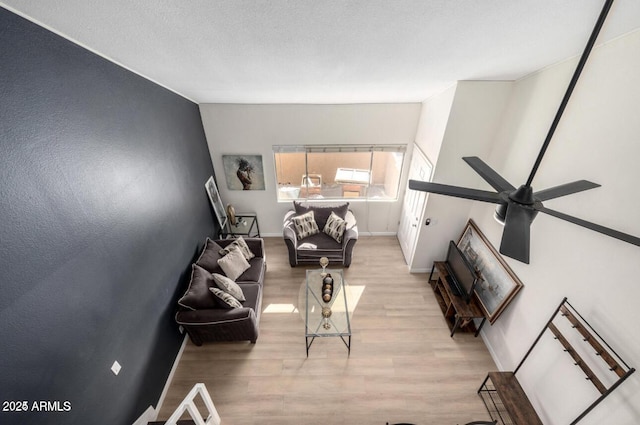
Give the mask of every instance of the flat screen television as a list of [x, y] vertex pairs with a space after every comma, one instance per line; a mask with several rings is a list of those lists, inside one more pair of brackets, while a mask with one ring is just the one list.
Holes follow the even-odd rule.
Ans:
[[476, 285], [478, 281], [478, 276], [473, 267], [468, 261], [464, 255], [456, 245], [454, 241], [450, 241], [445, 265], [449, 275], [447, 281], [453, 293], [462, 297], [466, 303], [470, 302]]

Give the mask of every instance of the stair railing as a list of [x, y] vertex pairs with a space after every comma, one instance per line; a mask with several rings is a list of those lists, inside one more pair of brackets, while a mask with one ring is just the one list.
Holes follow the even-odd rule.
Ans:
[[[176, 425], [184, 413], [188, 412], [191, 418], [196, 425], [220, 425], [221, 421], [220, 417], [206, 388], [203, 383], [197, 383], [191, 390], [166, 422], [165, 425]], [[208, 410], [206, 420], [201, 414], [194, 402], [197, 395], [200, 395], [201, 398], [207, 410]]]

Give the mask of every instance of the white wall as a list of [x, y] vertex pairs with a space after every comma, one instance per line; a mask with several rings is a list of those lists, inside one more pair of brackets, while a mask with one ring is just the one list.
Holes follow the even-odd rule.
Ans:
[[[500, 367], [509, 370], [516, 366], [563, 297], [567, 296], [569, 300], [632, 367], [640, 367], [640, 328], [637, 311], [640, 294], [640, 248], [599, 234], [540, 213], [532, 225], [530, 266], [505, 258], [526, 286], [493, 326], [484, 328], [483, 336]], [[634, 32], [594, 50], [579, 82], [545, 158], [533, 182], [534, 191], [583, 178], [602, 184], [601, 188], [545, 202], [545, 206], [636, 235], [640, 235], [640, 196], [638, 191], [640, 146], [640, 32]], [[516, 187], [525, 182], [577, 62], [576, 58], [537, 73], [514, 84], [513, 93], [493, 151], [488, 161]], [[597, 395], [557, 342], [557, 350], [544, 350], [533, 370], [524, 369], [520, 379], [546, 424], [563, 425], [568, 423]], [[637, 425], [640, 421], [640, 373], [636, 373], [581, 421], [581, 425], [598, 424]], [[494, 245], [499, 246], [502, 228], [492, 219], [493, 205], [475, 202], [470, 214]], [[563, 376], [555, 381], [550, 371], [560, 372]]]
[[[467, 156], [487, 157], [495, 140], [495, 136], [511, 91], [512, 82], [463, 81], [441, 94], [424, 102], [422, 116], [415, 143], [428, 155], [430, 160], [435, 164], [432, 181], [440, 183], [473, 187], [478, 185], [478, 175], [460, 158]], [[469, 216], [473, 201], [437, 195], [429, 194], [424, 216], [431, 219], [430, 226], [423, 226], [417, 241], [416, 250], [410, 269], [414, 272], [430, 270], [433, 261], [444, 259], [449, 240], [458, 238]]]
[[[199, 106], [223, 203], [232, 203], [237, 211], [258, 212], [261, 233], [265, 236], [282, 235], [282, 219], [286, 211], [292, 207], [292, 203], [277, 203], [276, 198], [275, 170], [273, 162], [272, 145], [329, 144], [407, 144], [409, 149], [404, 166], [406, 170], [410, 152], [415, 136], [420, 113], [421, 104], [408, 104], [315, 105], [267, 105], [203, 104]], [[265, 173], [266, 191], [235, 191], [227, 189], [221, 158], [223, 154], [258, 154], [262, 156]], [[364, 234], [395, 234], [398, 226], [401, 202], [369, 202], [353, 200], [350, 205], [358, 220], [359, 231]], [[403, 170], [403, 180], [406, 174]]]
[[[222, 170], [221, 155], [228, 153], [262, 154], [265, 164], [267, 191], [229, 192], [220, 171], [218, 176], [223, 200], [235, 204], [238, 210], [258, 210], [263, 233], [280, 234], [281, 217], [289, 204], [276, 204], [271, 147], [275, 144], [328, 143], [408, 143], [414, 140], [436, 165], [434, 181], [489, 189], [459, 157], [477, 154], [517, 187], [526, 179], [577, 61], [573, 59], [514, 83], [463, 83], [424, 103], [420, 126], [415, 132], [421, 105], [345, 105], [341, 106], [259, 105], [201, 105], [201, 111], [215, 169]], [[539, 213], [532, 227], [530, 266], [505, 258], [526, 286], [493, 326], [484, 326], [483, 337], [502, 370], [515, 367], [564, 295], [568, 298], [631, 366], [640, 368], [640, 327], [636, 313], [640, 291], [640, 248], [622, 242]], [[601, 188], [544, 203], [549, 207], [640, 236], [640, 197], [638, 193], [640, 145], [640, 32], [635, 32], [594, 50], [533, 185], [536, 190], [583, 178], [602, 184]], [[522, 370], [522, 382], [546, 425], [564, 425], [572, 420], [574, 411], [595, 399], [589, 383], [580, 377], [574, 381], [563, 372], [560, 383], [549, 372], [577, 370], [561, 348], [536, 359], [536, 370]], [[474, 219], [495, 247], [499, 245], [502, 229], [493, 219], [494, 205], [430, 196], [428, 210], [437, 225], [422, 232], [418, 250], [422, 248], [424, 263], [412, 267], [429, 269], [432, 260], [443, 257], [447, 240], [458, 236], [468, 216]], [[581, 425], [609, 424], [632, 425], [640, 424], [640, 373], [635, 374], [581, 421]], [[363, 230], [385, 232], [397, 228], [397, 206], [382, 208], [363, 203], [354, 205]]]
[[441, 93], [426, 100], [422, 104], [420, 119], [416, 136], [416, 143], [421, 149], [433, 165], [437, 163], [453, 102], [456, 93], [457, 83]]

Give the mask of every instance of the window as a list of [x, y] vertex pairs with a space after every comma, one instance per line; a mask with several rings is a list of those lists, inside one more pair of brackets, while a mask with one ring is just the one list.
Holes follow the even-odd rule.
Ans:
[[341, 199], [396, 200], [397, 198], [406, 145], [377, 145], [373, 146], [357, 145], [309, 145], [305, 146], [273, 146], [276, 173], [278, 201], [297, 199]]

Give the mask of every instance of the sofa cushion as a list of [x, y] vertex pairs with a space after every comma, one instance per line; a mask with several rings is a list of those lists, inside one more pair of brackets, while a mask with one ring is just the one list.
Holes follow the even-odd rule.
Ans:
[[310, 237], [299, 243], [297, 247], [298, 255], [301, 256], [311, 255], [318, 258], [323, 256], [334, 257], [337, 255], [342, 255], [343, 250], [343, 246], [325, 233], [319, 233]]
[[313, 235], [319, 233], [319, 228], [315, 219], [313, 210], [308, 212], [292, 218], [292, 219], [298, 240], [301, 240]]
[[333, 238], [337, 243], [342, 243], [342, 240], [346, 226], [346, 221], [338, 216], [333, 212], [332, 212], [324, 227], [323, 232], [327, 234]]
[[196, 262], [197, 265], [203, 268], [211, 273], [222, 273], [222, 269], [217, 262], [223, 256], [218, 252], [223, 248], [215, 242], [209, 238], [207, 238], [202, 252]]
[[339, 218], [345, 219], [349, 206], [349, 202], [333, 205], [304, 205], [298, 201], [294, 201], [294, 209], [298, 215], [303, 214], [310, 211], [314, 211], [314, 217], [319, 228], [323, 229], [325, 226], [327, 221], [333, 211]]
[[212, 275], [214, 281], [217, 287], [227, 293], [231, 295], [235, 298], [240, 301], [245, 301], [245, 297], [243, 292], [240, 286], [228, 277], [221, 275], [216, 273]]
[[216, 287], [208, 288], [213, 294], [218, 303], [219, 306], [223, 308], [239, 308], [243, 305], [235, 298], [230, 294]]
[[[254, 310], [259, 310], [261, 305], [262, 290], [260, 285], [253, 283], [239, 283], [245, 295], [246, 300], [242, 302], [243, 307], [248, 307], [254, 309]], [[255, 313], [259, 316], [261, 312], [257, 311]]]
[[224, 256], [227, 254], [235, 247], [239, 248], [243, 254], [246, 260], [252, 259], [255, 255], [248, 246], [245, 240], [240, 236], [230, 244], [224, 248], [220, 248], [219, 255]]
[[264, 258], [260, 257], [255, 257], [249, 261], [250, 268], [248, 269], [240, 276], [235, 280], [237, 284], [246, 283], [257, 283], [262, 284], [264, 280], [265, 262]]
[[215, 286], [212, 274], [196, 264], [192, 264], [192, 270], [190, 283], [184, 295], [178, 302], [179, 305], [190, 310], [195, 310], [213, 308], [217, 307], [215, 300], [208, 288]]
[[242, 275], [250, 266], [241, 251], [237, 248], [232, 249], [228, 254], [221, 258], [217, 261], [225, 275], [229, 278], [235, 281], [238, 277]]

